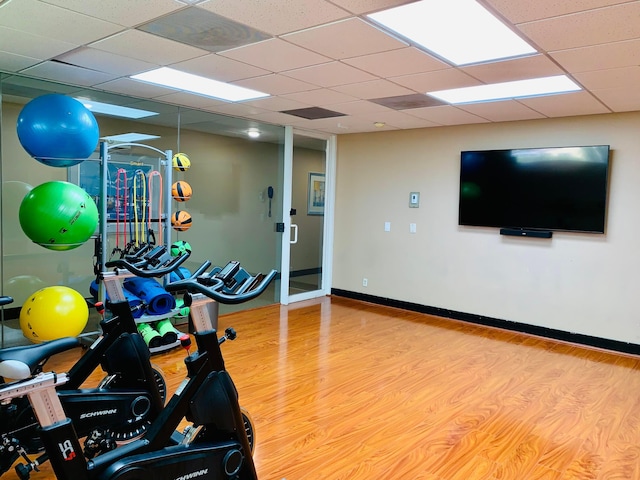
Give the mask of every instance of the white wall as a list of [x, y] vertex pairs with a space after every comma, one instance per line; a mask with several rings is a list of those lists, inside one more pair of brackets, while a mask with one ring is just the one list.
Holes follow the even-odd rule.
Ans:
[[[333, 273], [333, 288], [351, 291], [462, 312], [632, 343], [640, 343], [640, 313], [636, 299], [640, 292], [640, 123], [640, 113], [631, 113], [363, 134], [341, 135], [338, 139], [337, 181]], [[555, 232], [551, 240], [500, 236], [497, 228], [459, 227], [457, 218], [460, 157], [460, 150], [514, 148], [595, 144], [610, 144], [612, 150], [606, 234], [602, 235]], [[408, 208], [409, 194], [412, 190], [421, 192], [420, 208]], [[417, 233], [409, 234], [409, 223], [417, 223]], [[384, 232], [384, 221], [391, 221], [391, 232]], [[362, 287], [362, 278], [368, 278], [368, 287]]]

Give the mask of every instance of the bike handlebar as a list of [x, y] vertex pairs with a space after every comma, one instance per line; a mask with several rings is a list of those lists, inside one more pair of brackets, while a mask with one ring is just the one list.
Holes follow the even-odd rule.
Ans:
[[277, 270], [272, 270], [266, 275], [261, 273], [251, 276], [235, 261], [229, 262], [224, 268], [214, 267], [210, 272], [205, 273], [211, 264], [207, 259], [189, 278], [168, 283], [164, 288], [169, 292], [186, 291], [190, 293], [200, 293], [223, 304], [237, 304], [246, 302], [255, 298], [263, 292], [277, 274]]
[[182, 252], [178, 255], [174, 257], [171, 256], [166, 246], [158, 246], [151, 248], [148, 246], [144, 246], [135, 252], [120, 259], [108, 261], [105, 265], [108, 268], [123, 268], [140, 277], [160, 277], [172, 272], [185, 262], [191, 253], [190, 251]]

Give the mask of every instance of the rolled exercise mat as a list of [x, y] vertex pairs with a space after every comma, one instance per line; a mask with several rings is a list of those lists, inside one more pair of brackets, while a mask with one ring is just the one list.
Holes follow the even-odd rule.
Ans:
[[124, 288], [138, 297], [147, 305], [146, 312], [149, 315], [162, 315], [168, 313], [176, 307], [175, 298], [169, 293], [153, 278], [143, 278], [136, 277], [126, 279], [123, 284]]
[[[139, 306], [143, 304], [143, 301], [137, 296], [130, 292], [125, 289], [123, 289], [124, 294], [127, 301], [132, 309]], [[94, 300], [98, 300], [99, 289], [98, 284], [95, 279], [90, 285], [90, 293], [94, 299]], [[134, 311], [133, 310], [132, 314], [134, 318], [140, 318], [144, 313], [144, 309], [138, 309]], [[106, 299], [106, 308], [109, 308], [109, 298], [107, 293], [105, 291]]]

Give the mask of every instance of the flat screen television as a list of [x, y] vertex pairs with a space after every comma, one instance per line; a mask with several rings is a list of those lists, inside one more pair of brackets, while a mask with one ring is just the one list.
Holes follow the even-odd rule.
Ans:
[[514, 149], [506, 150], [462, 151], [461, 158], [459, 204], [459, 225], [535, 230], [604, 233], [606, 214], [610, 147], [606, 145], [589, 146]]

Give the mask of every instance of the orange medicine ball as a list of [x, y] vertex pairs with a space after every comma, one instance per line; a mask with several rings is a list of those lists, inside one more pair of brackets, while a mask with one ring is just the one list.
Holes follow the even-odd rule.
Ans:
[[171, 223], [173, 228], [178, 231], [186, 231], [191, 227], [192, 223], [192, 219], [191, 215], [187, 212], [183, 210], [180, 210], [173, 213], [171, 217]]

